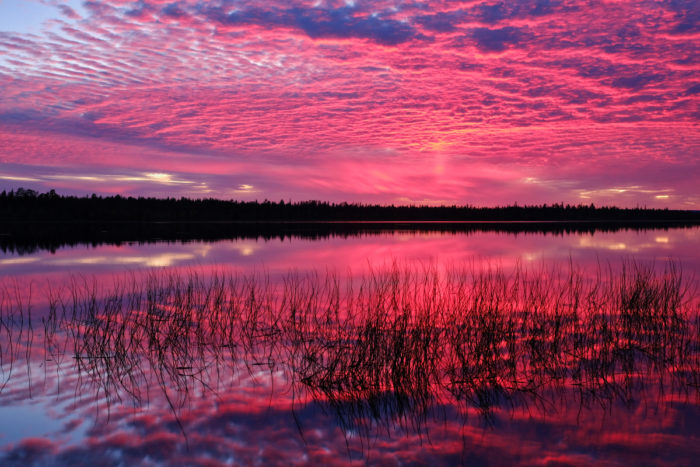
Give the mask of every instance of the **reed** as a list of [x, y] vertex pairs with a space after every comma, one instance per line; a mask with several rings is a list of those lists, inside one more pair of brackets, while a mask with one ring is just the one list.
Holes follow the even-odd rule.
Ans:
[[[441, 269], [428, 265], [420, 268], [398, 265], [370, 270], [359, 277], [340, 279], [335, 272], [291, 273], [276, 283], [263, 273], [244, 275], [218, 271], [206, 275], [192, 270], [162, 271], [124, 275], [109, 288], [102, 288], [95, 279], [76, 277], [67, 288], [50, 288], [42, 325], [44, 358], [59, 361], [71, 356], [81, 392], [90, 390], [109, 401], [144, 403], [150, 388], [159, 387], [176, 416], [192, 394], [213, 393], [232, 383], [231, 375], [242, 370], [258, 378], [261, 372], [283, 372], [287, 387], [277, 389], [312, 398], [336, 415], [339, 425], [368, 435], [377, 428], [388, 429], [398, 426], [421, 433], [438, 407], [459, 407], [464, 415], [475, 409], [487, 422], [496, 407], [526, 410], [545, 410], [562, 402], [609, 407], [620, 401], [627, 404], [650, 387], [677, 394], [695, 403], [700, 403], [700, 310], [695, 279], [684, 276], [680, 263], [670, 262], [661, 267], [631, 261], [586, 272], [572, 263], [565, 269], [516, 267], [512, 270], [471, 265]], [[0, 289], [0, 392], [20, 360], [29, 361], [33, 330], [30, 304], [9, 284]]]

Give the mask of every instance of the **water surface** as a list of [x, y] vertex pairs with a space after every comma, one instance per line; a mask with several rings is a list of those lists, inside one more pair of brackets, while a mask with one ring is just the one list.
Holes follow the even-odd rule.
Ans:
[[[4, 464], [116, 464], [196, 463], [201, 464], [443, 464], [562, 463], [566, 464], [691, 463], [699, 453], [697, 276], [700, 272], [700, 228], [576, 232], [418, 231], [407, 229], [347, 235], [243, 237], [230, 240], [98, 243], [46, 248], [7, 249], [0, 257], [3, 290], [1, 311], [0, 434]], [[669, 292], [676, 277], [688, 288], [677, 303]], [[573, 276], [579, 279], [578, 293], [569, 286]], [[224, 293], [218, 303], [212, 290]]]

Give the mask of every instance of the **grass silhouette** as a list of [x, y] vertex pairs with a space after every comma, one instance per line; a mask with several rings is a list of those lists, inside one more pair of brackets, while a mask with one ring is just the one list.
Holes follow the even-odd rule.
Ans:
[[[70, 362], [80, 377], [79, 388], [111, 401], [144, 402], [149, 388], [158, 387], [176, 416], [194, 393], [217, 392], [221, 376], [235, 371], [283, 373], [286, 386], [277, 390], [309, 396], [334, 414], [341, 428], [369, 436], [376, 430], [397, 427], [422, 433], [428, 419], [442, 407], [457, 407], [463, 415], [475, 410], [488, 422], [496, 408], [545, 411], [560, 404], [608, 407], [632, 402], [650, 388], [700, 403], [700, 311], [695, 280], [684, 276], [679, 263], [671, 262], [660, 268], [631, 261], [584, 271], [572, 263], [565, 269], [516, 267], [512, 270], [466, 265], [442, 269], [429, 265], [416, 268], [396, 264], [342, 280], [335, 272], [289, 273], [281, 282], [273, 282], [263, 273], [248, 275], [223, 272], [163, 271], [124, 275], [108, 288], [100, 288], [94, 279], [75, 277], [69, 286], [48, 291], [48, 311], [41, 316], [44, 358]], [[32, 320], [32, 306], [8, 283], [0, 291], [0, 392], [11, 378], [14, 366], [30, 360], [37, 319]]]

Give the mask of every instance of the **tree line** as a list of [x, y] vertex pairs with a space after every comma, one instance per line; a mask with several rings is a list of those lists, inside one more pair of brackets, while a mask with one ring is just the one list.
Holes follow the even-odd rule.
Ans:
[[333, 203], [315, 200], [295, 202], [251, 201], [224, 200], [212, 198], [203, 199], [108, 196], [62, 196], [51, 190], [45, 194], [29, 189], [19, 189], [0, 193], [0, 221], [9, 222], [193, 222], [214, 221], [218, 222], [381, 221], [387, 222], [468, 221], [502, 222], [507, 221], [567, 221], [571, 222], [604, 221], [681, 221], [700, 222], [700, 211], [637, 208], [597, 207], [593, 204], [566, 205], [562, 203], [520, 206], [516, 204], [507, 206], [479, 207], [468, 205], [431, 206], [419, 205], [389, 205], [354, 203]]

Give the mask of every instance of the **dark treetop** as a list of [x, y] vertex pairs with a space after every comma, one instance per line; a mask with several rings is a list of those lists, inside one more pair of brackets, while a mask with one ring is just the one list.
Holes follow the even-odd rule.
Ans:
[[434, 206], [331, 203], [319, 201], [287, 202], [218, 200], [220, 199], [155, 198], [111, 196], [103, 197], [94, 194], [89, 197], [61, 196], [53, 191], [41, 194], [33, 190], [20, 188], [14, 191], [0, 193], [0, 220], [7, 222], [201, 222], [206, 221], [229, 222], [317, 222], [340, 221], [404, 222], [466, 221], [503, 222], [517, 221], [542, 222], [586, 222], [597, 221], [658, 222], [679, 221], [700, 223], [700, 211], [637, 208], [597, 207], [590, 205], [547, 204], [530, 206], [476, 207], [468, 205]]

